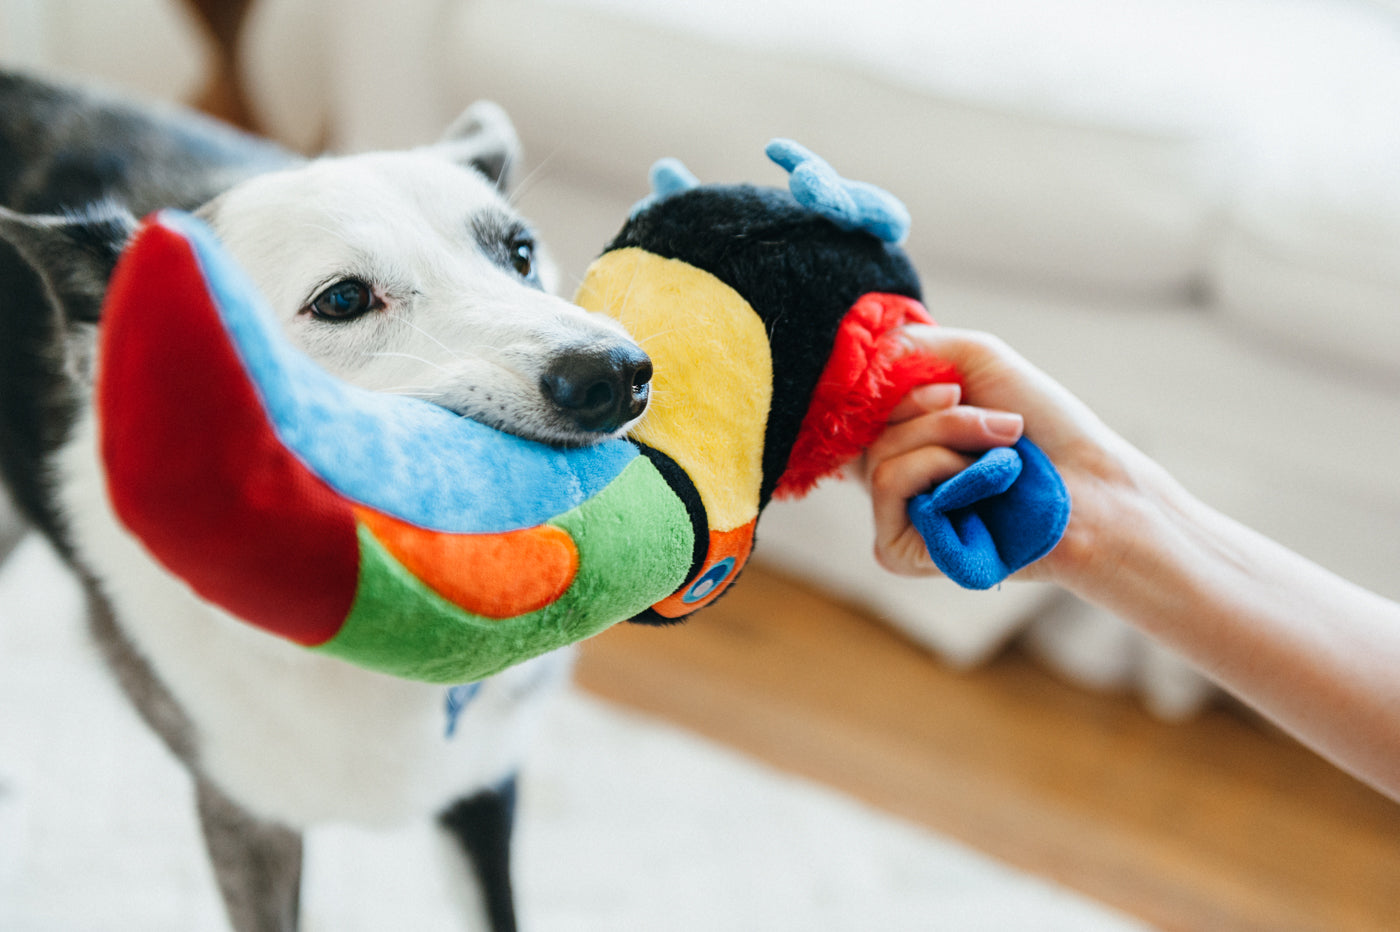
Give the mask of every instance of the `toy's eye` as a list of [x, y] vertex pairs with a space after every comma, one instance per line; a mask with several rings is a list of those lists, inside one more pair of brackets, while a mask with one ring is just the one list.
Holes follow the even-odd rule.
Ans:
[[535, 248], [534, 240], [524, 237], [520, 237], [511, 242], [509, 255], [512, 266], [522, 278], [528, 278], [532, 276]]
[[313, 299], [308, 306], [309, 311], [317, 318], [335, 321], [344, 321], [356, 318], [379, 305], [369, 285], [357, 279], [345, 279], [329, 286]]

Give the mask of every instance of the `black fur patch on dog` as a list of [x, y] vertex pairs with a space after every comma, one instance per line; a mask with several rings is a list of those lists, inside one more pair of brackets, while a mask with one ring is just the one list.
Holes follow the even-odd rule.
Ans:
[[[52, 495], [49, 459], [68, 437], [83, 386], [75, 383], [71, 365], [75, 339], [92, 338], [79, 330], [97, 322], [107, 277], [129, 230], [130, 219], [160, 208], [194, 209], [250, 174], [296, 163], [300, 159], [271, 144], [190, 112], [134, 105], [113, 96], [0, 70], [0, 206], [31, 217], [33, 224], [10, 226], [9, 239], [23, 238], [23, 253], [0, 235], [0, 407], [0, 475], [10, 487], [16, 506], [71, 559], [71, 554]], [[32, 215], [67, 216], [70, 222], [45, 225]], [[72, 251], [60, 261], [45, 261], [60, 248]]]
[[67, 437], [78, 406], [75, 389], [64, 370], [62, 351], [63, 335], [58, 314], [41, 312], [48, 307], [43, 284], [9, 244], [0, 241], [0, 332], [6, 335], [0, 342], [0, 477], [6, 481], [17, 509], [51, 540], [67, 559], [73, 557], [53, 495], [48, 472], [48, 459]]
[[517, 926], [510, 873], [510, 856], [517, 795], [517, 779], [512, 775], [498, 787], [458, 801], [441, 814], [440, 822], [452, 834], [468, 857], [480, 881], [491, 932], [516, 932]]

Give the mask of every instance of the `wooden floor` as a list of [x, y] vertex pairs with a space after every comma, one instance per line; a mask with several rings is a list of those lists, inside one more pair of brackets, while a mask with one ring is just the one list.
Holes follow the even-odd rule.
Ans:
[[759, 568], [751, 568], [731, 594], [684, 626], [660, 629], [621, 624], [585, 645], [579, 673], [582, 685], [597, 695], [655, 714], [789, 771], [821, 781], [1039, 875], [1056, 880], [1167, 930], [1400, 930], [1400, 808], [1241, 712], [1222, 708], [1184, 726], [1156, 723], [1132, 699], [1094, 695], [1058, 682], [1015, 653], [970, 674], [950, 671], [888, 629]]

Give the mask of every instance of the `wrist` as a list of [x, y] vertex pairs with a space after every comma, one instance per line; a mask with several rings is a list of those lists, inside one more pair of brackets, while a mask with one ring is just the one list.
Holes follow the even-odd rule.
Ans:
[[1160, 641], [1196, 657], [1190, 630], [1207, 631], [1219, 628], [1216, 622], [1250, 581], [1249, 559], [1240, 551], [1242, 529], [1189, 492], [1161, 466], [1136, 450], [1131, 483], [1115, 486], [1113, 504], [1099, 538], [1100, 553], [1096, 565], [1079, 586], [1081, 596], [1109, 610]]
[[1171, 591], [1171, 582], [1180, 567], [1183, 542], [1199, 503], [1157, 463], [1118, 437], [1112, 444], [1096, 446], [1077, 458], [1085, 466], [1075, 471], [1071, 486], [1072, 516], [1064, 538], [1047, 563], [1048, 574], [1052, 580], [1083, 598], [1127, 615], [1129, 606], [1139, 610], [1150, 590]]

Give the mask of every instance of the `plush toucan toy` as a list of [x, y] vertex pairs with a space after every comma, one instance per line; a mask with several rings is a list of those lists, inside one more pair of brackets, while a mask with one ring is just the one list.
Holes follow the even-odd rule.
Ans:
[[[148, 219], [125, 251], [109, 288], [99, 349], [97, 400], [101, 454], [116, 515], [157, 560], [206, 600], [248, 624], [370, 669], [428, 682], [469, 683], [627, 619], [670, 623], [710, 603], [732, 583], [751, 553], [758, 514], [774, 495], [798, 496], [865, 449], [910, 387], [958, 377], [939, 360], [900, 351], [891, 331], [908, 322], [928, 322], [915, 272], [900, 246], [910, 219], [897, 200], [877, 188], [841, 179], [826, 163], [792, 142], [775, 141], [768, 154], [791, 173], [791, 190], [699, 184], [675, 161], [653, 169], [653, 191], [587, 273], [576, 302], [618, 318], [653, 359], [652, 407], [630, 437], [581, 448], [555, 448], [513, 437], [415, 398], [367, 392], [332, 377], [287, 343], [255, 288], [202, 223], [169, 211]], [[1025, 441], [993, 452], [910, 506], [939, 568], [964, 585], [985, 589], [1053, 548], [1068, 521], [1068, 498], [1050, 462]], [[201, 397], [197, 415], [185, 399]]]

